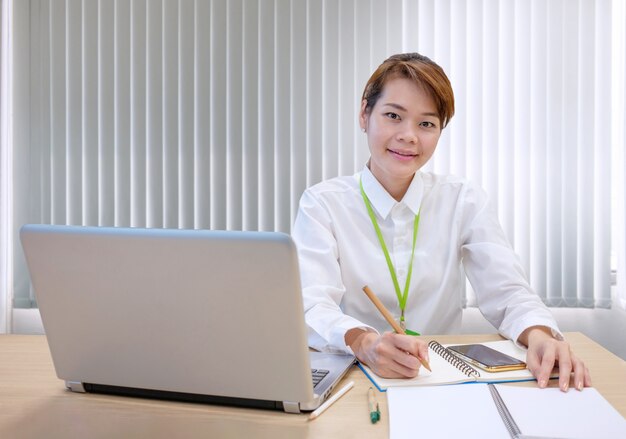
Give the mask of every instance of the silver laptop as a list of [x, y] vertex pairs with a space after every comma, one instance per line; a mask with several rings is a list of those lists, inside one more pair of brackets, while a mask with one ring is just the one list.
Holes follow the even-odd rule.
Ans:
[[107, 393], [276, 409], [292, 412], [310, 411], [318, 407], [354, 362], [353, 356], [308, 352], [296, 248], [288, 235], [275, 232], [244, 232], [34, 225], [25, 225], [21, 230], [21, 239], [57, 375], [72, 391]]

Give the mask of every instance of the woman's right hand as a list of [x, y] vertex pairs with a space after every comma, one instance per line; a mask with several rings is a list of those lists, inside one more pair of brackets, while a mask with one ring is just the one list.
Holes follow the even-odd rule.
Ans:
[[387, 378], [412, 378], [418, 375], [421, 364], [418, 358], [428, 361], [428, 344], [418, 337], [388, 332], [381, 335], [358, 328], [354, 328], [346, 332], [345, 339], [346, 343], [353, 351], [358, 360], [370, 367], [377, 375]]

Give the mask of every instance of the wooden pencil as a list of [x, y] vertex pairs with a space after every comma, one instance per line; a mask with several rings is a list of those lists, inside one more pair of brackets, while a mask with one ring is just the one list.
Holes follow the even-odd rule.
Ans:
[[[363, 290], [368, 297], [387, 321], [392, 327], [396, 333], [401, 334], [405, 333], [401, 327], [391, 314], [382, 303], [376, 295], [368, 286], [364, 286]], [[427, 370], [431, 371], [430, 365], [427, 360], [423, 359], [418, 356], [417, 358], [420, 362]]]

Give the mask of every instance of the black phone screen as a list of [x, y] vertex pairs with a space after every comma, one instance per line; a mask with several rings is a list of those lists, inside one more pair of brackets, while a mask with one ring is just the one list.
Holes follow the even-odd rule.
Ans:
[[513, 365], [524, 364], [522, 361], [481, 344], [472, 344], [468, 345], [450, 346], [448, 348], [489, 367], [493, 367]]

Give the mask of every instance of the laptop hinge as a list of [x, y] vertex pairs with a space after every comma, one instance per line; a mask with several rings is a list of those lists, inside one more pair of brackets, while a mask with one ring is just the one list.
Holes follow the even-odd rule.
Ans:
[[66, 381], [66, 388], [67, 388], [74, 392], [85, 393], [86, 393], [86, 391], [84, 387], [82, 382], [68, 381]]
[[300, 404], [297, 402], [295, 402], [283, 401], [283, 407], [285, 412], [290, 413], [301, 413], [300, 408]]

